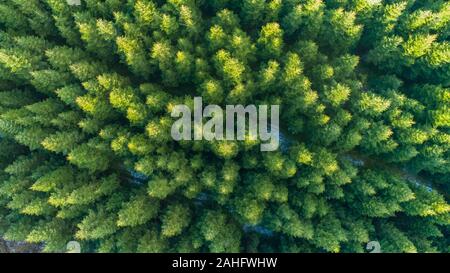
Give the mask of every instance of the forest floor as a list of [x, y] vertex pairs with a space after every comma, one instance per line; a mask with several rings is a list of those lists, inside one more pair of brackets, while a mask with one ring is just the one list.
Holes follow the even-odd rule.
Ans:
[[4, 240], [0, 237], [0, 253], [36, 253], [41, 252], [41, 246], [39, 245], [26, 243], [24, 242], [13, 242]]

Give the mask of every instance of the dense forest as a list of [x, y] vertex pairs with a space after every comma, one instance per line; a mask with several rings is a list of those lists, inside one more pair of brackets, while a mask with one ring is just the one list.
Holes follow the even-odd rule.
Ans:
[[[79, 241], [84, 252], [366, 252], [366, 243], [378, 240], [383, 252], [450, 252], [450, 1], [439, 0], [80, 0], [0, 0], [0, 236], [7, 240], [40, 244], [45, 252], [64, 252], [69, 241]], [[174, 141], [169, 133], [174, 119], [169, 115], [176, 104], [192, 105], [194, 97], [202, 97], [204, 104], [280, 105], [281, 146], [277, 151], [261, 152], [258, 141]]]

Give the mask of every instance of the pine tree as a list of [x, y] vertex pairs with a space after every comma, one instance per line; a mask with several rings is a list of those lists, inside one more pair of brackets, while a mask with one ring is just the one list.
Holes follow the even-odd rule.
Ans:
[[[0, 3], [0, 236], [5, 239], [41, 244], [44, 252], [64, 252], [68, 241], [78, 240], [86, 252], [364, 252], [367, 241], [378, 241], [383, 252], [449, 252], [449, 244], [450, 136], [449, 84], [450, 74], [448, 1], [289, 0], [201, 1], [183, 0], [81, 1], [81, 5], [73, 5], [61, 0], [11, 0]], [[204, 105], [280, 105], [279, 150], [262, 153], [259, 140], [174, 141], [170, 132], [174, 120], [170, 115], [177, 104], [193, 107], [193, 97], [202, 96]]]

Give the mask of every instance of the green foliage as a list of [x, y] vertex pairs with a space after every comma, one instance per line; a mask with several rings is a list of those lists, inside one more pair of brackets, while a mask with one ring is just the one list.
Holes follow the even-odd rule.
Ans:
[[191, 216], [191, 213], [188, 207], [184, 206], [181, 204], [172, 204], [166, 208], [161, 218], [162, 225], [161, 226], [161, 232], [163, 236], [168, 237], [172, 237], [181, 234], [184, 228], [186, 228], [189, 224]]
[[[104, 1], [84, 0], [78, 7], [61, 0], [11, 0], [0, 3], [0, 236], [12, 240], [43, 243], [45, 252], [64, 252], [68, 241], [79, 240], [87, 252], [364, 252], [367, 242], [379, 240], [383, 252], [449, 252], [450, 130], [450, 80], [449, 1], [289, 0], [200, 1], [108, 0]], [[256, 141], [174, 141], [170, 135], [172, 109], [179, 104], [193, 105], [193, 96], [202, 96], [203, 104], [280, 105], [280, 149], [273, 152], [261, 152]]]
[[140, 196], [132, 197], [134, 199], [124, 204], [124, 206], [118, 213], [118, 220], [117, 224], [119, 227], [130, 226], [135, 226], [144, 224], [151, 219], [156, 216], [158, 212], [159, 206], [158, 202], [150, 199], [144, 195]]

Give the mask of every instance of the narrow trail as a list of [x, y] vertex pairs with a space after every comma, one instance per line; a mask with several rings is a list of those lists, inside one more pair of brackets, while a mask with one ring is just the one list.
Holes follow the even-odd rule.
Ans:
[[390, 164], [380, 159], [373, 159], [369, 157], [356, 152], [352, 152], [343, 156], [353, 162], [353, 164], [363, 166], [374, 166], [381, 169], [388, 170], [409, 182], [414, 184], [418, 186], [423, 186], [429, 191], [433, 191], [432, 183], [425, 179], [425, 178], [410, 171], [405, 168], [401, 168], [393, 166]]
[[[353, 151], [340, 155], [341, 157], [349, 160], [355, 165], [361, 167], [369, 167], [371, 166], [386, 170], [388, 170], [409, 182], [418, 186], [424, 187], [429, 191], [437, 190], [432, 187], [432, 183], [425, 178], [405, 168], [401, 168], [393, 165], [379, 158], [374, 159], [355, 151]], [[279, 135], [280, 145], [282, 150], [287, 150], [292, 142], [290, 141], [295, 141], [295, 137], [292, 135], [286, 133], [278, 128], [275, 128], [279, 130]]]

